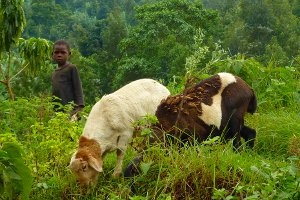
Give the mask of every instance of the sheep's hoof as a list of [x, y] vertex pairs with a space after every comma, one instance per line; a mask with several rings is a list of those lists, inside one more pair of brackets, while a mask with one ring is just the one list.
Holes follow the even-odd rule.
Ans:
[[112, 178], [119, 178], [120, 177], [122, 173], [120, 172], [114, 172], [112, 176], [114, 177]]

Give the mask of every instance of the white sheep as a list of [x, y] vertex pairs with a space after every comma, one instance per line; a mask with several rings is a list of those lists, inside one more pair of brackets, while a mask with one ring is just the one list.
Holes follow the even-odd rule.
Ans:
[[162, 99], [166, 98], [170, 93], [166, 87], [154, 80], [150, 79], [139, 79], [128, 84], [111, 94], [103, 96], [93, 107], [87, 119], [82, 135], [79, 140], [79, 147], [72, 157], [69, 166], [72, 172], [79, 178], [79, 182], [84, 185], [96, 184], [99, 174], [102, 170], [103, 161], [105, 154], [116, 150], [117, 156], [117, 161], [113, 175], [115, 177], [119, 177], [122, 172], [122, 161], [128, 145], [132, 137], [134, 129], [132, 125], [133, 122], [148, 114], [155, 114], [155, 112]]

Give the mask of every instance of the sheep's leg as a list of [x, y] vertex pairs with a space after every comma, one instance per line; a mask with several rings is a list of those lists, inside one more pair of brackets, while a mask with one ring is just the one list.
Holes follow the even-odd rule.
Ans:
[[245, 126], [242, 126], [244, 127], [241, 130], [241, 137], [244, 138], [247, 146], [248, 147], [252, 149], [253, 149], [256, 136], [256, 131], [253, 129], [249, 127]]
[[122, 173], [122, 164], [124, 156], [124, 152], [126, 152], [120, 149], [117, 149], [117, 161], [115, 169], [113, 175], [113, 177], [118, 178]]

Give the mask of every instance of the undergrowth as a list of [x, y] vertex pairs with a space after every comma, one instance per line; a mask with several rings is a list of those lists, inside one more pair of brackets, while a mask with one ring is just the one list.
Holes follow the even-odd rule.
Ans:
[[[231, 142], [225, 145], [213, 140], [200, 144], [195, 141], [194, 145], [179, 147], [172, 145], [168, 148], [161, 146], [152, 146], [146, 152], [141, 167], [141, 174], [131, 178], [112, 179], [112, 175], [116, 160], [116, 154], [109, 154], [104, 161], [104, 171], [101, 175], [97, 185], [86, 190], [80, 187], [68, 168], [71, 155], [77, 147], [77, 142], [81, 133], [91, 106], [89, 105], [84, 109], [81, 120], [77, 122], [71, 122], [66, 113], [54, 113], [50, 98], [19, 98], [15, 101], [2, 101], [0, 105], [0, 199], [4, 199], [24, 194], [29, 195], [29, 199], [37, 200], [42, 199], [129, 199], [133, 200], [156, 199], [280, 199], [300, 199], [300, 150], [299, 73], [293, 68], [286, 68], [274, 69], [270, 67], [263, 69], [255, 68], [257, 62], [242, 60], [238, 63], [231, 60], [226, 68], [238, 74], [253, 86], [258, 96], [258, 111], [253, 115], [246, 115], [245, 123], [258, 131], [254, 149], [252, 151], [245, 149], [239, 153], [233, 153]], [[7, 162], [11, 159], [2, 148], [12, 143], [22, 150], [17, 161]], [[16, 162], [21, 163], [30, 171], [25, 177], [18, 175], [16, 170], [9, 174], [4, 166], [9, 166], [13, 169]], [[125, 155], [124, 168], [137, 154], [133, 148], [129, 148]], [[30, 195], [24, 180], [32, 180]], [[182, 83], [173, 83], [169, 86], [180, 88]], [[4, 175], [7, 180], [14, 180], [4, 182]], [[173, 88], [173, 92], [180, 91]], [[25, 192], [21, 193], [23, 187]]]
[[[232, 152], [232, 143], [223, 144], [213, 140], [200, 144], [196, 142], [191, 146], [186, 145], [180, 148], [174, 145], [168, 148], [161, 146], [153, 146], [148, 149], [141, 165], [142, 173], [132, 178], [113, 179], [112, 175], [116, 160], [116, 154], [109, 154], [104, 160], [104, 171], [101, 175], [97, 185], [87, 191], [81, 188], [76, 182], [75, 178], [68, 169], [70, 158], [77, 146], [77, 141], [82, 131], [89, 108], [83, 112], [82, 120], [74, 123], [69, 120], [66, 113], [53, 113], [49, 102], [38, 99], [29, 102], [24, 100], [13, 102], [7, 102], [1, 111], [6, 113], [5, 120], [1, 120], [2, 130], [0, 140], [0, 145], [11, 141], [21, 147], [25, 153], [22, 155], [25, 164], [29, 167], [33, 181], [31, 188], [30, 199], [298, 199], [300, 193], [299, 184], [300, 180], [299, 165], [299, 137], [300, 129], [298, 113], [281, 109], [268, 112], [260, 110], [254, 115], [246, 115], [246, 123], [251, 127], [255, 127], [257, 131], [256, 145], [253, 151], [245, 149], [239, 153]], [[124, 168], [137, 154], [133, 148], [128, 148], [124, 162]], [[11, 111], [13, 106], [7, 104], [13, 104], [14, 108], [27, 107], [22, 117], [18, 117]], [[36, 109], [30, 109], [32, 103]], [[42, 115], [41, 111], [51, 115]], [[20, 128], [23, 123], [24, 129]]]

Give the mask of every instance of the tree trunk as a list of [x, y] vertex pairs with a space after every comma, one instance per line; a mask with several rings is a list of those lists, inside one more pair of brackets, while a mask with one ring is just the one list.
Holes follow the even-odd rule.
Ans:
[[11, 51], [9, 51], [8, 54], [8, 61], [7, 70], [6, 74], [5, 72], [2, 65], [0, 65], [0, 68], [1, 74], [3, 78], [3, 80], [0, 80], [0, 83], [3, 83], [4, 84], [9, 95], [11, 100], [14, 100], [14, 96], [12, 88], [10, 82], [10, 75], [11, 59]]
[[14, 96], [12, 88], [9, 80], [8, 80], [6, 85], [8, 93], [9, 93], [10, 99], [14, 101]]

